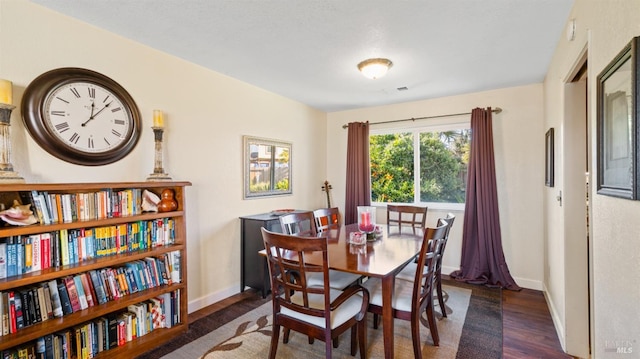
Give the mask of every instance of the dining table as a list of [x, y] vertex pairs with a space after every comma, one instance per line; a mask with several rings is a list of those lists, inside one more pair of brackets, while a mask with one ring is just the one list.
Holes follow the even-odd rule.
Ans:
[[[342, 226], [324, 231], [316, 235], [327, 238], [329, 268], [335, 270], [358, 274], [368, 277], [380, 278], [382, 285], [382, 295], [383, 299], [382, 312], [382, 323], [385, 358], [394, 358], [394, 322], [392, 300], [396, 275], [410, 262], [415, 258], [421, 247], [423, 234], [421, 230], [399, 232], [398, 227], [377, 226], [376, 230], [364, 244], [350, 244], [350, 237], [352, 232], [360, 232], [357, 223]], [[306, 262], [312, 264], [322, 265], [322, 256], [319, 251], [304, 257]]]

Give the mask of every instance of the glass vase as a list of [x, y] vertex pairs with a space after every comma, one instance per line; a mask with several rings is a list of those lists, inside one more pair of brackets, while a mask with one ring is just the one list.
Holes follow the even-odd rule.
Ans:
[[357, 206], [358, 222], [358, 226], [359, 230], [368, 234], [375, 232], [376, 224], [376, 208], [372, 206]]

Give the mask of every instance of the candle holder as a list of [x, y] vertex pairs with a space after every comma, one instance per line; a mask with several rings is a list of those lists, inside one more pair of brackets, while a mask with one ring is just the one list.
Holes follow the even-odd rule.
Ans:
[[23, 183], [26, 181], [16, 172], [15, 172], [11, 163], [11, 151], [10, 124], [11, 113], [15, 106], [7, 104], [0, 103], [0, 183]]
[[164, 172], [163, 166], [162, 145], [163, 141], [163, 137], [164, 127], [152, 127], [154, 132], [155, 146], [155, 151], [154, 172], [147, 177], [147, 181], [166, 181], [171, 179], [168, 174]]
[[358, 220], [358, 229], [366, 234], [367, 240], [371, 240], [375, 239], [376, 219], [376, 208], [372, 206], [357, 206]]

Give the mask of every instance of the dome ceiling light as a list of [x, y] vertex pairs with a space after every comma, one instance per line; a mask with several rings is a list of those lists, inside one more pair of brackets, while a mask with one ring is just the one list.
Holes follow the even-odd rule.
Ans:
[[371, 79], [377, 79], [383, 77], [388, 71], [392, 67], [393, 63], [389, 59], [383, 58], [372, 58], [360, 62], [357, 66], [364, 76]]

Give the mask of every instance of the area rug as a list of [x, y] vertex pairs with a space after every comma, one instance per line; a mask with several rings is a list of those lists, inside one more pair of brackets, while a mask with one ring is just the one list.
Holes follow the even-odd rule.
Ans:
[[[448, 359], [461, 358], [502, 358], [502, 337], [501, 294], [499, 289], [492, 289], [447, 280], [443, 281], [446, 301], [447, 319], [440, 316], [440, 308], [436, 305], [437, 323], [440, 339], [440, 347], [433, 347], [428, 327], [422, 326], [421, 333], [422, 353], [424, 357], [434, 357]], [[139, 359], [149, 359], [153, 358], [174, 359], [200, 358], [205, 359], [229, 359], [264, 358], [268, 357], [271, 333], [271, 303], [267, 300], [252, 299], [246, 303], [240, 302], [226, 309], [190, 324], [188, 332], [166, 345], [144, 355]], [[277, 358], [299, 358], [312, 359], [325, 357], [325, 347], [322, 341], [317, 340], [310, 345], [306, 336], [292, 332], [289, 343], [284, 344], [280, 341], [277, 354]], [[394, 352], [396, 358], [413, 358], [413, 353], [409, 322], [395, 319]], [[372, 329], [372, 315], [368, 314], [367, 358], [384, 358], [382, 329]], [[350, 334], [347, 333], [340, 338], [340, 346], [333, 349], [333, 358], [352, 358], [349, 353]]]

